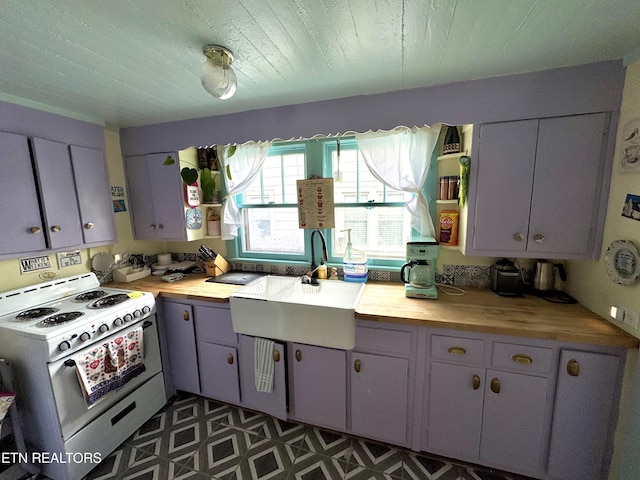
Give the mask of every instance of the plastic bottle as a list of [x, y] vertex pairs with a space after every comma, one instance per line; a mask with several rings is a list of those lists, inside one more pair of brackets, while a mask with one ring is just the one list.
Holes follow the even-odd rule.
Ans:
[[348, 241], [343, 260], [344, 281], [351, 282], [358, 282], [363, 283], [367, 281], [368, 277], [368, 272], [367, 257], [365, 252], [353, 248], [350, 237], [351, 229], [341, 230], [346, 231], [348, 235]]
[[327, 267], [324, 263], [324, 261], [321, 261], [321, 263], [319, 267], [318, 268], [318, 279], [327, 279]]

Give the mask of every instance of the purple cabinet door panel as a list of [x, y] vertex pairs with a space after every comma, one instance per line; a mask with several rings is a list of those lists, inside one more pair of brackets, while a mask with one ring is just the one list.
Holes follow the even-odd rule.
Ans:
[[[157, 227], [157, 238], [169, 240], [187, 240], [184, 204], [184, 185], [180, 176], [178, 156], [175, 152], [146, 155], [150, 177], [150, 187], [151, 199], [154, 204], [155, 220]], [[175, 165], [163, 165], [169, 154], [175, 161]]]
[[409, 377], [409, 361], [404, 358], [399, 358], [356, 352], [352, 352], [350, 356], [351, 361], [350, 370], [351, 392], [351, 430], [354, 434], [366, 437], [389, 442], [398, 445], [406, 445], [408, 441], [407, 432]]
[[240, 404], [240, 396], [237, 353], [237, 349], [233, 347], [229, 347], [205, 342], [198, 342], [198, 358], [200, 370], [200, 377], [201, 393], [206, 396], [219, 400], [236, 404]]
[[531, 204], [530, 227], [527, 249], [540, 255], [564, 253], [587, 255], [593, 247], [595, 221], [598, 217], [598, 211], [604, 163], [602, 161], [605, 145], [605, 130], [608, 125], [607, 116], [603, 113], [596, 114], [546, 119], [540, 120], [535, 168], [535, 178]]
[[52, 249], [81, 245], [83, 241], [74, 179], [68, 146], [64, 144], [38, 138], [33, 138], [33, 151], [40, 188], [49, 244]]
[[135, 156], [130, 156], [125, 158], [125, 167], [127, 179], [129, 207], [135, 239], [155, 239], [157, 236], [155, 225], [154, 203], [151, 196], [152, 195], [151, 182], [150, 178], [151, 174], [147, 164], [146, 155], [139, 155]]
[[42, 250], [46, 249], [45, 236], [40, 214], [39, 204], [27, 138], [16, 134], [0, 132], [0, 150], [2, 157], [0, 161], [0, 179], [1, 183], [0, 194], [0, 222], [3, 226], [0, 230], [0, 254], [7, 254]]
[[429, 386], [428, 403], [427, 450], [448, 456], [472, 459], [478, 458], [481, 437], [484, 394], [485, 370], [481, 368], [454, 365], [432, 362]]
[[341, 350], [291, 343], [289, 349], [291, 402], [291, 416], [298, 421], [341, 430], [346, 429], [346, 352]]
[[614, 392], [620, 366], [620, 358], [606, 354], [569, 350], [563, 350], [560, 359], [549, 455], [548, 472], [551, 478], [566, 480], [596, 480], [605, 477], [611, 453], [612, 417], [616, 400]]
[[198, 394], [200, 393], [199, 375], [192, 305], [189, 304], [163, 300], [163, 327], [166, 333], [170, 366], [169, 370], [174, 388], [180, 390]]
[[103, 152], [99, 150], [71, 145], [70, 149], [83, 233], [84, 244], [115, 243], [116, 237], [110, 188], [110, 183]]
[[529, 212], [534, 171], [537, 133], [538, 124], [537, 120], [522, 121], [481, 125], [477, 177], [477, 194], [473, 225], [473, 249], [482, 251], [507, 250], [515, 252], [524, 251], [528, 234]]

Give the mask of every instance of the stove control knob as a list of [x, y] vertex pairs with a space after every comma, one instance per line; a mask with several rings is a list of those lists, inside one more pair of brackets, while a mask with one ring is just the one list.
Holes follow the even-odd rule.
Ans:
[[71, 343], [68, 341], [63, 341], [58, 345], [58, 349], [61, 351], [65, 351], [71, 348]]
[[151, 309], [149, 306], [144, 306], [142, 309], [142, 313], [145, 314], [146, 314], [150, 313]]
[[133, 314], [135, 318], [138, 318], [142, 316], [142, 312], [139, 310], [135, 310]]
[[79, 341], [86, 341], [90, 339], [91, 337], [91, 335], [87, 332], [83, 332], [79, 337]]
[[108, 331], [109, 330], [109, 326], [106, 324], [101, 324], [98, 329], [99, 333], [104, 333]]
[[131, 314], [125, 314], [124, 316], [124, 320], [127, 322], [131, 321], [133, 318]]
[[123, 324], [123, 322], [122, 318], [119, 317], [115, 319], [113, 323], [115, 327], [116, 326], [119, 326]]

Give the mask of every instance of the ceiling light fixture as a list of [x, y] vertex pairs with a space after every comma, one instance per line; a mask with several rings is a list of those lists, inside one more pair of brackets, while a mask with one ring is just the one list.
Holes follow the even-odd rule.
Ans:
[[235, 73], [231, 65], [233, 61], [233, 54], [227, 49], [217, 45], [204, 45], [203, 52], [207, 58], [201, 69], [201, 81], [205, 90], [213, 96], [220, 99], [226, 99], [230, 98], [235, 94], [237, 85]]

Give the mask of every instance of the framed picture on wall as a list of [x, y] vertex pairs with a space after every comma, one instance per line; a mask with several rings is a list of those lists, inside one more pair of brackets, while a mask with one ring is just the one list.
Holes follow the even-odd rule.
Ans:
[[619, 163], [619, 173], [629, 173], [640, 172], [640, 119], [635, 119], [626, 124], [623, 130]]
[[623, 208], [622, 212], [622, 216], [630, 218], [635, 220], [640, 221], [640, 196], [638, 195], [627, 194]]

